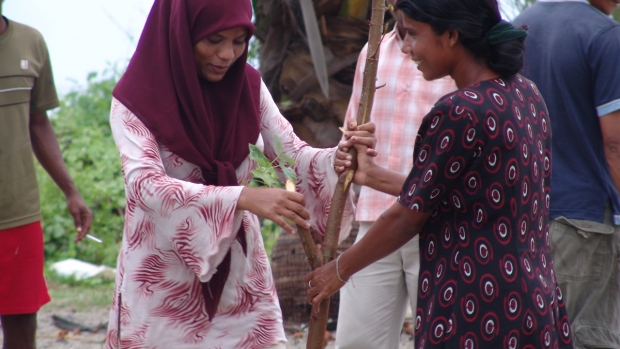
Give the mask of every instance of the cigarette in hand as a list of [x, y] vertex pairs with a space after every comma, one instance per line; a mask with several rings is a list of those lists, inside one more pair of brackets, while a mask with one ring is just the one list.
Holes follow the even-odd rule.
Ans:
[[86, 237], [98, 243], [102, 243], [102, 240], [96, 237], [89, 234], [87, 234]]

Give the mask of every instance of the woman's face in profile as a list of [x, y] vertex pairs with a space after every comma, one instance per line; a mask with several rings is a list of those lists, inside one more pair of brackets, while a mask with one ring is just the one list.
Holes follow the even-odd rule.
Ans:
[[219, 32], [208, 36], [202, 39], [194, 45], [194, 58], [199, 76], [210, 82], [217, 82], [221, 80], [234, 62], [242, 55], [246, 47], [246, 38], [248, 34], [247, 29], [243, 27], [238, 27]]
[[404, 39], [402, 48], [401, 49], [403, 53], [410, 55], [412, 60], [416, 63], [417, 69], [421, 71], [425, 80], [432, 80], [440, 78], [449, 74], [451, 69], [451, 61], [447, 58], [451, 56], [450, 34], [448, 30], [439, 36], [429, 24], [411, 19], [411, 18], [403, 14], [402, 19], [402, 23], [407, 34]]

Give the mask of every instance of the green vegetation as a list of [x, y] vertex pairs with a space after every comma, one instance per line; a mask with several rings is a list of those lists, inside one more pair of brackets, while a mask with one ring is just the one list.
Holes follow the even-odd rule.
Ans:
[[77, 245], [73, 242], [75, 231], [72, 219], [67, 210], [64, 196], [44, 170], [38, 165], [37, 172], [41, 194], [46, 259], [51, 260], [75, 258], [97, 264], [115, 265], [122, 235], [123, 219], [125, 204], [124, 189], [119, 156], [112, 138], [108, 121], [113, 89], [120, 76], [119, 70], [113, 67], [100, 74], [92, 73], [88, 76], [86, 87], [78, 88], [61, 98], [61, 108], [50, 115], [56, 133], [63, 157], [71, 174], [85, 201], [94, 213], [94, 219], [91, 234], [103, 240], [102, 245], [87, 239]]
[[114, 290], [114, 283], [109, 283], [94, 285], [83, 285], [85, 284], [72, 285], [55, 282], [48, 282], [48, 289], [53, 302], [49, 306], [58, 309], [69, 309], [78, 312], [86, 312], [90, 311], [94, 308], [109, 308], [112, 301]]
[[[103, 278], [98, 276], [84, 279], [77, 279], [73, 276], [68, 277], [59, 275], [46, 267], [45, 276], [49, 291], [54, 303], [55, 308], [73, 309], [75, 311], [87, 311], [94, 306], [101, 308], [109, 307], [114, 289], [114, 280]], [[49, 266], [50, 262], [45, 265]]]
[[279, 236], [281, 230], [280, 226], [270, 220], [265, 219], [261, 219], [261, 231], [265, 247], [267, 254], [271, 260], [273, 250], [275, 246]]

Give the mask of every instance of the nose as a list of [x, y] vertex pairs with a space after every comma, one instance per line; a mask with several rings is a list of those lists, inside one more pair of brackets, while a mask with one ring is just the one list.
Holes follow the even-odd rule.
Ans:
[[234, 59], [235, 55], [234, 52], [234, 48], [232, 43], [225, 43], [225, 44], [221, 46], [220, 50], [218, 50], [218, 57], [223, 60], [228, 61]]
[[404, 54], [408, 54], [411, 55], [412, 53], [412, 39], [408, 33], [405, 36], [404, 40], [403, 38], [403, 44], [401, 48], [401, 50]]

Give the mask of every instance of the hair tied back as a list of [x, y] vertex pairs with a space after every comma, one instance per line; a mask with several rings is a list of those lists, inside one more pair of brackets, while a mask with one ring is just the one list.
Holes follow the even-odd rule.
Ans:
[[501, 19], [498, 23], [491, 28], [488, 34], [488, 41], [490, 45], [496, 45], [501, 43], [518, 39], [525, 38], [528, 34], [527, 30], [519, 29], [515, 29], [512, 24]]

